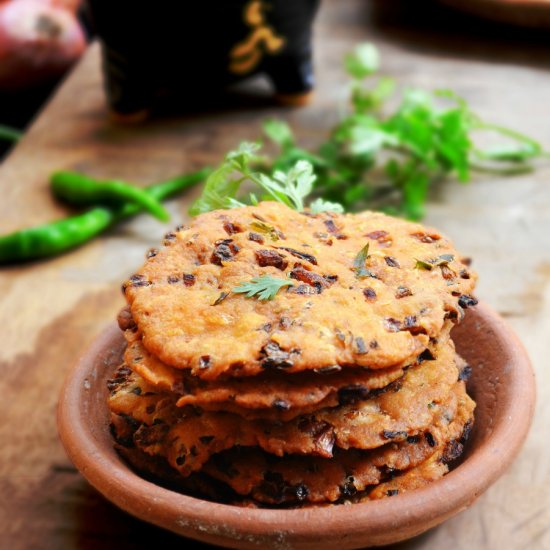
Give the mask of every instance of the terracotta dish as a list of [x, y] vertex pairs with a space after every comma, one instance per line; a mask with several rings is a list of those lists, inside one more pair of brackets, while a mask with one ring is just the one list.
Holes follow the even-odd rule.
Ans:
[[505, 471], [517, 454], [527, 434], [533, 413], [535, 398], [534, 375], [524, 348], [507, 324], [485, 304], [467, 310], [465, 321], [454, 329], [453, 335], [458, 351], [473, 368], [468, 390], [477, 403], [475, 426], [461, 464], [442, 479], [425, 488], [382, 500], [358, 504], [288, 510], [249, 509], [203, 501], [161, 487], [143, 479], [131, 470], [115, 451], [109, 431], [106, 381], [119, 363], [125, 343], [115, 323], [101, 334], [68, 375], [60, 399], [58, 411], [59, 434], [70, 458], [88, 481], [113, 503], [139, 518], [190, 538], [231, 548], [292, 548], [320, 550], [337, 547], [341, 550], [388, 544], [415, 536], [437, 525], [468, 507]]
[[444, 3], [466, 12], [488, 19], [494, 20], [499, 22], [531, 27], [550, 28], [550, 0], [440, 0]]

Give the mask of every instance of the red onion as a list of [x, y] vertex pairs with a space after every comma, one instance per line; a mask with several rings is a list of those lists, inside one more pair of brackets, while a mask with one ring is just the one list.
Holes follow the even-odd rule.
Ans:
[[44, 1], [38, 0], [14, 0], [0, 3], [0, 88], [13, 89], [35, 84], [61, 74], [81, 55], [87, 45], [82, 29], [74, 14], [67, 10], [52, 4], [55, 0]]

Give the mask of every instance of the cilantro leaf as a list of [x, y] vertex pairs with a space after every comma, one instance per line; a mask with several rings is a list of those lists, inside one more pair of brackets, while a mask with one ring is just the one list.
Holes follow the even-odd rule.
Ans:
[[[537, 160], [548, 155], [538, 142], [516, 131], [486, 122], [471, 110], [466, 101], [451, 90], [427, 90], [416, 88], [404, 88], [402, 93], [397, 93], [394, 79], [376, 74], [380, 64], [378, 51], [373, 44], [365, 43], [357, 46], [343, 61], [350, 78], [350, 106], [317, 149], [312, 151], [300, 147], [287, 122], [268, 118], [263, 125], [263, 133], [280, 151], [272, 160], [257, 156], [258, 144], [245, 143], [236, 151], [228, 154], [223, 164], [209, 178], [202, 197], [194, 204], [191, 213], [195, 214], [215, 209], [254, 204], [263, 199], [276, 200], [300, 212], [310, 203], [311, 212], [375, 209], [417, 220], [422, 219], [431, 187], [437, 182], [449, 177], [468, 183], [474, 170], [508, 176], [532, 171]], [[494, 134], [505, 141], [482, 149], [476, 144], [476, 135], [481, 132]], [[265, 194], [258, 197], [254, 194], [239, 196], [240, 188], [246, 185], [261, 189]], [[392, 96], [391, 109], [384, 109], [386, 100]]]
[[257, 160], [258, 158], [256, 154], [260, 148], [260, 144], [249, 142], [242, 142], [239, 146], [237, 150], [231, 151], [226, 155], [225, 160], [226, 163], [233, 167], [233, 169], [242, 172], [246, 172], [249, 168], [251, 162]]
[[[197, 215], [206, 212], [218, 209], [225, 209], [238, 207], [246, 205], [242, 202], [237, 200], [236, 197], [241, 185], [246, 178], [246, 172], [251, 161], [256, 158], [255, 154], [259, 147], [256, 143], [242, 142], [237, 150], [229, 152], [220, 166], [210, 174], [205, 183], [201, 197], [192, 205], [189, 211], [190, 215]], [[242, 172], [239, 176], [235, 177], [232, 175], [236, 172]]]
[[288, 149], [294, 146], [295, 142], [293, 134], [289, 126], [286, 122], [276, 119], [271, 118], [265, 120], [262, 125], [263, 132], [275, 143], [279, 145], [283, 149]]
[[351, 53], [347, 54], [344, 61], [347, 72], [353, 77], [357, 79], [362, 79], [376, 72], [379, 67], [379, 56], [377, 48], [372, 44], [368, 43], [364, 43], [356, 46], [355, 50]]
[[[261, 160], [257, 155], [259, 145], [251, 143], [243, 142], [238, 149], [227, 154], [222, 164], [208, 177], [201, 196], [192, 206], [189, 211], [191, 215], [196, 215], [216, 209], [226, 209], [239, 207], [248, 204], [237, 198], [241, 186], [245, 183], [253, 184], [267, 193], [267, 198], [273, 199], [299, 211], [303, 211], [305, 207], [305, 199], [311, 194], [316, 177], [311, 163], [305, 160], [299, 160], [286, 171], [277, 170], [270, 176], [257, 170], [255, 164]], [[316, 208], [332, 209], [334, 211], [343, 211], [343, 207], [337, 204], [326, 201], [317, 204]], [[248, 203], [257, 205], [258, 199], [253, 192], [248, 195]]]
[[343, 207], [341, 204], [323, 200], [323, 199], [319, 197], [310, 203], [309, 207], [312, 213], [316, 214], [322, 212], [329, 211], [339, 213], [343, 213], [344, 211]]
[[[486, 123], [470, 109], [465, 100], [449, 89], [431, 91], [415, 88], [405, 89], [393, 110], [384, 112], [382, 108], [384, 103], [395, 91], [395, 82], [390, 78], [376, 75], [380, 59], [373, 44], [361, 44], [345, 58], [345, 68], [352, 78], [351, 87], [350, 110], [330, 132], [328, 139], [313, 154], [321, 160], [312, 162], [316, 177], [312, 194], [326, 201], [341, 203], [346, 210], [377, 209], [416, 220], [421, 219], [431, 186], [449, 175], [463, 182], [470, 180], [472, 170], [503, 174], [525, 173], [533, 168], [532, 160], [544, 155], [542, 148], [536, 141], [515, 131]], [[491, 131], [512, 142], [480, 150], [475, 145], [474, 134], [480, 131]], [[273, 166], [285, 165], [291, 157], [294, 162], [302, 154], [294, 139], [291, 148], [281, 148], [281, 154], [273, 161]]]
[[[549, 156], [543, 150], [542, 146], [535, 140], [516, 131], [493, 124], [486, 123], [476, 118], [473, 123], [474, 130], [490, 131], [505, 137], [508, 141], [501, 144], [493, 145], [482, 150], [475, 148], [473, 152], [474, 162], [472, 162], [472, 169], [493, 173], [502, 174], [514, 174], [532, 171], [533, 166], [529, 161], [542, 156]], [[487, 161], [491, 163], [477, 164], [476, 160]]]
[[210, 176], [206, 180], [201, 197], [193, 204], [189, 211], [192, 216], [213, 210], [220, 209], [232, 208], [245, 205], [234, 198], [241, 184], [242, 179], [231, 179], [230, 175], [233, 170], [231, 167], [224, 164], [212, 172]]
[[313, 173], [313, 167], [308, 161], [300, 160], [286, 173], [280, 171], [276, 171], [271, 178], [262, 173], [258, 177], [258, 183], [262, 187], [274, 198], [290, 207], [302, 212], [304, 208], [304, 198], [310, 194], [313, 188], [313, 183], [317, 177]]
[[362, 113], [379, 109], [385, 100], [389, 98], [393, 93], [395, 89], [395, 83], [394, 79], [387, 77], [380, 77], [376, 84], [371, 88], [365, 88], [362, 86], [357, 84], [352, 87], [351, 98], [351, 102], [356, 112]]
[[348, 141], [348, 151], [354, 155], [361, 155], [363, 154], [374, 155], [387, 146], [399, 146], [399, 140], [391, 133], [382, 128], [375, 122], [364, 120], [359, 120], [358, 123], [349, 128]]
[[262, 127], [264, 135], [280, 148], [280, 154], [272, 161], [271, 168], [273, 172], [278, 170], [285, 172], [295, 165], [298, 160], [305, 160], [309, 162], [316, 168], [321, 168], [326, 167], [326, 162], [319, 155], [296, 146], [294, 137], [290, 128], [286, 122], [275, 119], [266, 119], [263, 123]]
[[263, 301], [272, 300], [276, 295], [280, 289], [286, 286], [294, 286], [291, 281], [273, 277], [268, 275], [253, 278], [248, 282], [244, 282], [232, 289], [232, 293], [242, 293], [248, 298], [256, 298]]

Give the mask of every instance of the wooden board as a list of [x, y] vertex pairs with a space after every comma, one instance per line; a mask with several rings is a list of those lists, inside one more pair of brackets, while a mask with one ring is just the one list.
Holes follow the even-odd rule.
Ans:
[[[362, 0], [326, 0], [316, 30], [317, 97], [311, 106], [297, 111], [272, 107], [262, 98], [229, 101], [208, 111], [158, 118], [140, 127], [117, 127], [107, 120], [100, 78], [98, 48], [94, 46], [37, 119], [27, 135], [0, 168], [0, 233], [63, 216], [66, 211], [52, 200], [47, 189], [48, 173], [57, 168], [73, 168], [98, 176], [118, 177], [145, 184], [213, 162], [241, 140], [258, 137], [260, 121], [270, 115], [282, 116], [291, 121], [306, 144], [317, 142], [334, 119], [347, 93], [341, 65], [342, 55], [360, 40], [374, 40], [381, 48], [384, 70], [407, 85], [453, 88], [487, 119], [525, 131], [550, 146], [550, 58], [535, 36], [522, 36], [521, 48], [505, 33], [473, 26], [466, 37], [462, 21], [431, 3], [386, 0], [367, 3]], [[115, 228], [100, 239], [62, 257], [24, 266], [0, 269], [0, 320], [2, 329], [0, 359], [0, 547], [13, 549], [142, 548], [153, 538], [161, 548], [183, 543], [176, 537], [128, 517], [101, 498], [72, 467], [58, 442], [55, 424], [55, 405], [63, 376], [89, 342], [112, 319], [123, 302], [118, 285], [142, 262], [144, 250], [157, 243], [168, 227], [144, 216]], [[437, 189], [431, 200], [427, 221], [448, 233], [464, 253], [473, 257], [480, 276], [478, 295], [506, 316], [528, 348], [538, 375], [539, 403], [533, 428], [524, 450], [509, 472], [467, 511], [428, 534], [399, 548], [541, 549], [550, 547], [550, 416], [550, 371], [548, 367], [550, 319], [550, 169], [548, 164], [533, 174], [511, 179], [485, 178], [466, 186], [451, 182]], [[183, 219], [192, 194], [169, 204], [174, 226]]]

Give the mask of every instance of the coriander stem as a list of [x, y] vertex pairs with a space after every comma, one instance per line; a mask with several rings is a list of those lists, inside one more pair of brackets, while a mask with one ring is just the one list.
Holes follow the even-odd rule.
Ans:
[[531, 145], [539, 154], [542, 148], [538, 142], [521, 133], [511, 129], [497, 125], [483, 122], [478, 122], [472, 129], [485, 130], [491, 130], [513, 139], [517, 141], [527, 143]]
[[470, 168], [475, 171], [480, 172], [492, 174], [503, 175], [517, 175], [529, 173], [533, 171], [534, 167], [530, 165], [525, 164], [521, 165], [519, 164], [512, 166], [504, 167], [500, 168], [500, 167], [487, 166], [471, 161], [470, 164]]

